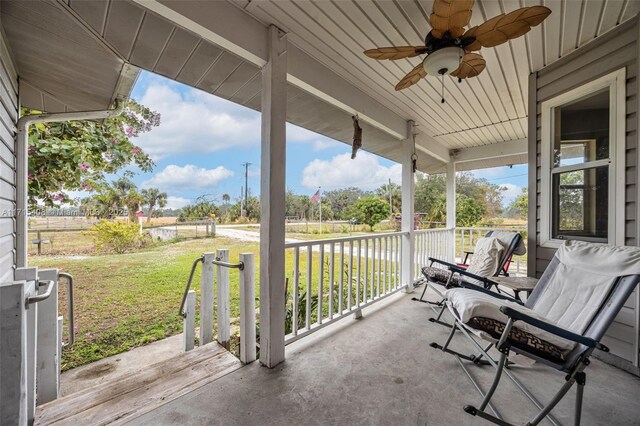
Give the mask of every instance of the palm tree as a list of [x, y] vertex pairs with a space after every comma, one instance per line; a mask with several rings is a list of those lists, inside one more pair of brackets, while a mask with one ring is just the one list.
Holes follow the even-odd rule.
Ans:
[[140, 204], [144, 202], [143, 196], [139, 193], [135, 184], [131, 181], [127, 175], [126, 175], [113, 182], [114, 195], [113, 195], [115, 203], [119, 207], [126, 206], [128, 211], [129, 219], [132, 223], [136, 221], [136, 214], [140, 206]]
[[226, 194], [226, 193], [222, 195], [222, 199], [225, 205], [229, 203], [230, 199], [230, 198], [229, 194]]
[[167, 193], [163, 192], [156, 188], [150, 188], [148, 189], [143, 189], [141, 192], [145, 204], [148, 205], [148, 209], [147, 222], [150, 222], [154, 209], [156, 205], [163, 209], [167, 204]]

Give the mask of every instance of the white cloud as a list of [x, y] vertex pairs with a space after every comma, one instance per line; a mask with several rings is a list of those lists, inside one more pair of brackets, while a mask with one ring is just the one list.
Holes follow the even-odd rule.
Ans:
[[313, 142], [313, 151], [316, 152], [322, 151], [328, 149], [337, 147], [341, 145], [346, 148], [346, 145], [340, 142], [335, 141], [327, 139], [320, 139]]
[[503, 205], [508, 206], [511, 202], [515, 200], [516, 197], [522, 193], [522, 187], [509, 183], [499, 184], [503, 188], [507, 188], [502, 191], [503, 199]]
[[235, 175], [232, 171], [222, 166], [211, 169], [200, 168], [194, 165], [176, 166], [178, 165], [169, 165], [148, 180], [142, 183], [141, 187], [145, 188], [152, 187], [157, 187], [163, 190], [181, 190], [209, 188], [216, 186], [225, 179]]
[[312, 189], [320, 186], [326, 190], [354, 186], [366, 190], [373, 190], [387, 183], [390, 178], [393, 183], [401, 183], [401, 165], [397, 164], [387, 167], [381, 165], [376, 156], [366, 152], [359, 152], [355, 160], [351, 160], [349, 152], [335, 156], [330, 160], [315, 159], [306, 166], [302, 174], [302, 184], [306, 187]]
[[[193, 89], [182, 89], [182, 85], [159, 78], [151, 78], [140, 101], [144, 105], [161, 114], [161, 125], [138, 137], [135, 142], [156, 161], [172, 155], [189, 154], [205, 154], [236, 147], [256, 146], [260, 143], [261, 124], [260, 113], [207, 93]], [[317, 147], [316, 142], [321, 135], [291, 124], [287, 124], [287, 141], [295, 143], [312, 143]], [[328, 143], [328, 138], [323, 144]]]
[[187, 198], [172, 196], [168, 196], [167, 199], [167, 203], [165, 208], [172, 209], [179, 209], [188, 205], [191, 203], [191, 200]]
[[320, 135], [316, 133], [290, 123], [287, 123], [286, 131], [287, 135], [287, 141], [292, 142], [310, 142], [318, 138]]
[[168, 83], [162, 84], [154, 81], [149, 86], [140, 101], [143, 105], [161, 113], [161, 125], [138, 137], [135, 142], [156, 161], [169, 155], [210, 153], [233, 147], [244, 147], [256, 144], [260, 139], [260, 114], [212, 95], [195, 90], [189, 90], [181, 93], [176, 86]]

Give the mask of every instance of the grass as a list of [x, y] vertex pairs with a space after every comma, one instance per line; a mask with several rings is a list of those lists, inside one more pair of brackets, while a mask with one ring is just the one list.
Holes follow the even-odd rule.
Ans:
[[[229, 248], [231, 260], [238, 259], [240, 252], [258, 252], [258, 244], [218, 238], [187, 241], [158, 247], [145, 251], [121, 255], [107, 255], [84, 257], [31, 257], [30, 264], [43, 268], [58, 268], [73, 275], [75, 280], [74, 290], [76, 325], [76, 342], [73, 348], [64, 352], [62, 366], [65, 370], [110, 356], [181, 332], [182, 318], [177, 314], [192, 262], [204, 252], [210, 252], [218, 248]], [[238, 317], [239, 296], [237, 272], [230, 274], [231, 317]], [[65, 315], [66, 303], [66, 288], [61, 288], [60, 293], [60, 313]], [[192, 287], [199, 293], [199, 268]]]
[[[251, 252], [256, 255], [256, 298], [259, 298], [259, 244], [220, 237], [164, 243], [145, 250], [122, 255], [108, 254], [89, 256], [82, 254], [93, 253], [91, 238], [80, 232], [66, 232], [54, 234], [54, 252], [74, 256], [30, 256], [30, 264], [44, 268], [58, 268], [73, 275], [75, 279], [76, 342], [73, 348], [63, 352], [62, 370], [66, 370], [105, 358], [182, 332], [182, 320], [178, 311], [192, 262], [203, 253], [225, 248], [230, 250], [230, 261], [237, 261], [240, 253]], [[309, 284], [312, 295], [317, 295], [320, 282], [320, 271], [323, 270], [323, 315], [327, 316], [330, 289], [327, 251], [324, 264], [320, 265], [318, 252], [311, 252], [312, 268], [307, 267], [309, 256], [305, 249], [300, 249], [298, 285], [300, 295], [305, 293]], [[230, 273], [230, 316], [237, 319], [239, 315], [239, 272], [233, 269]], [[294, 249], [287, 249], [285, 255], [285, 274], [289, 281], [288, 304], [292, 304], [294, 289]], [[338, 233], [312, 234], [301, 233], [287, 235], [292, 238], [311, 240], [347, 237], [351, 234]], [[343, 266], [343, 307], [346, 308], [349, 291], [348, 264]], [[60, 291], [60, 314], [66, 314], [66, 289], [63, 285]], [[355, 303], [357, 264], [352, 268], [351, 299]], [[200, 272], [198, 267], [192, 287], [196, 292], [199, 312]], [[336, 253], [334, 269], [334, 282], [340, 283], [340, 264]], [[334, 288], [334, 314], [338, 311], [338, 292], [336, 284]], [[311, 322], [317, 321], [317, 309], [312, 303]], [[368, 270], [371, 275], [373, 263], [369, 258]], [[384, 293], [384, 280], [380, 280], [380, 290]], [[375, 277], [374, 291], [377, 287], [377, 273]], [[364, 275], [364, 262], [359, 271]], [[360, 297], [365, 296], [360, 285]], [[358, 232], [350, 235], [361, 235], [366, 233]], [[367, 291], [369, 298], [371, 286]]]

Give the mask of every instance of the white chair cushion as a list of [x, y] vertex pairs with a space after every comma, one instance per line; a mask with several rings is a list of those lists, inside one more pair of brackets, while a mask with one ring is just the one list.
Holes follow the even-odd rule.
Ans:
[[[506, 300], [499, 299], [490, 295], [470, 289], [460, 288], [448, 289], [444, 294], [447, 300], [447, 305], [452, 314], [461, 322], [464, 324], [468, 323], [471, 319], [476, 317], [493, 319], [506, 324], [509, 318], [498, 309], [502, 306], [507, 306], [524, 313], [534, 318], [542, 320], [553, 324], [553, 322], [536, 312], [517, 303]], [[556, 346], [566, 353], [570, 352], [574, 347], [575, 343], [567, 340], [528, 324], [522, 321], [518, 321], [514, 326]], [[475, 332], [482, 338], [489, 341], [495, 341], [495, 339], [483, 332]]]
[[[475, 248], [474, 253], [471, 258], [467, 271], [476, 275], [484, 277], [491, 277], [497, 272], [501, 256], [505, 246], [497, 238], [491, 237], [484, 237], [478, 239]], [[470, 280], [467, 276], [464, 280]]]
[[[498, 239], [502, 243], [506, 250], [510, 245], [518, 233], [510, 231], [492, 231], [490, 236]], [[518, 246], [514, 249], [513, 254], [516, 255], [522, 255], [526, 254], [526, 248], [523, 237], [522, 239], [521, 237]]]

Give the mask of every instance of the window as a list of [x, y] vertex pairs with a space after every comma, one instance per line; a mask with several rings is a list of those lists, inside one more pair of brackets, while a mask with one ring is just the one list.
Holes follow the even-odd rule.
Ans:
[[624, 217], [624, 92], [625, 76], [624, 69], [594, 81], [543, 103], [542, 108], [541, 207], [540, 215], [541, 227], [541, 246], [557, 246], [564, 240], [573, 239], [622, 245]]

